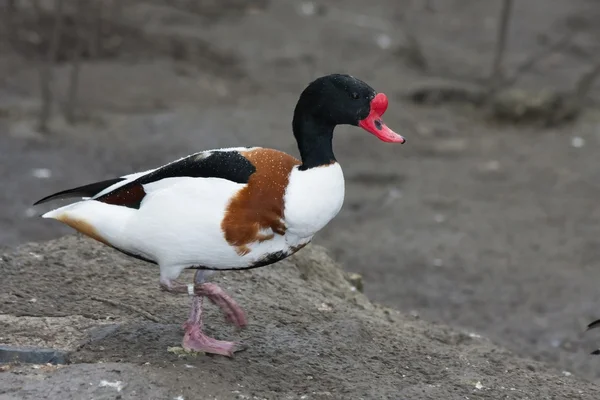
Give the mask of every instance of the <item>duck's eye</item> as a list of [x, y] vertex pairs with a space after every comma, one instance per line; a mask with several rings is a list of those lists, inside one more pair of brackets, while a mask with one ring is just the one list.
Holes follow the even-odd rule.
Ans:
[[354, 91], [351, 95], [352, 99], [359, 99], [359, 94], [355, 92]]

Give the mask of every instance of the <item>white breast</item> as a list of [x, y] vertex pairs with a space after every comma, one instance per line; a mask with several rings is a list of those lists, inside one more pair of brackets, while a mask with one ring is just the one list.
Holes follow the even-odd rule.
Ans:
[[286, 226], [286, 236], [297, 237], [298, 239], [309, 238], [321, 229], [338, 214], [343, 204], [345, 192], [344, 177], [341, 167], [337, 162], [329, 165], [313, 168], [303, 171], [295, 167], [291, 172], [288, 186], [284, 198], [284, 218]]

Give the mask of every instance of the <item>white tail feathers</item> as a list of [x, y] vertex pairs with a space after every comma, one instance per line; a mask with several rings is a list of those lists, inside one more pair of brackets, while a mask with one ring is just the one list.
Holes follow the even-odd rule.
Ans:
[[42, 218], [51, 218], [60, 221], [81, 233], [105, 244], [121, 248], [127, 248], [125, 229], [129, 220], [137, 210], [121, 206], [107, 204], [93, 200], [84, 200], [52, 210], [42, 215]]

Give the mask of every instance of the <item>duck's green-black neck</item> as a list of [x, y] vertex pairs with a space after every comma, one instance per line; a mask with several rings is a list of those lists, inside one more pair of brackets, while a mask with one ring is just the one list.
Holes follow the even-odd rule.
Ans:
[[296, 116], [293, 122], [293, 132], [297, 141], [302, 163], [299, 170], [304, 170], [330, 164], [336, 162], [332, 147], [333, 132], [336, 125], [321, 122], [306, 116]]

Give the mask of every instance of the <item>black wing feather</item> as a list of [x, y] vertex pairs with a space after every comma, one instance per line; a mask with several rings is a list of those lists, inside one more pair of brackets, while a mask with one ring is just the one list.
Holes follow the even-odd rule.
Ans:
[[214, 178], [220, 178], [232, 181], [238, 183], [247, 183], [250, 177], [256, 170], [253, 164], [241, 154], [237, 151], [211, 151], [213, 152], [198, 153], [167, 165], [141, 177], [134, 182], [142, 184], [146, 184], [173, 177]]
[[[122, 185], [94, 200], [138, 209], [145, 195], [143, 185], [169, 178], [179, 177], [208, 178], [212, 177], [224, 179], [239, 183], [247, 183], [252, 175], [256, 170], [255, 166], [238, 151], [221, 151], [217, 150], [197, 153], [166, 165], [123, 185]], [[40, 200], [36, 204], [55, 199], [80, 196], [92, 197], [109, 186], [120, 181], [125, 178], [117, 178], [112, 180], [103, 181], [57, 193]]]
[[180, 177], [203, 178], [219, 178], [228, 180], [238, 183], [247, 183], [252, 175], [256, 170], [255, 166], [238, 151], [210, 151], [195, 154], [166, 165], [121, 186], [95, 199], [98, 201], [121, 205], [132, 208], [139, 209], [144, 196], [143, 185], [169, 178]]
[[77, 197], [91, 197], [110, 186], [121, 181], [126, 178], [114, 178], [82, 186], [71, 189], [66, 190], [50, 195], [39, 200], [32, 205], [36, 205], [44, 203], [53, 200], [70, 198]]

